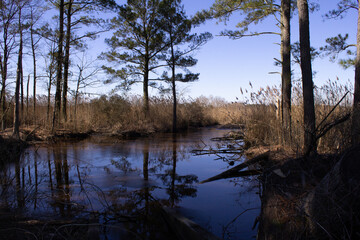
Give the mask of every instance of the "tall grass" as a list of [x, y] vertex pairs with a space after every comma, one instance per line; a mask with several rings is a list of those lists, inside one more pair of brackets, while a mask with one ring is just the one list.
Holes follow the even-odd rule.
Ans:
[[[260, 90], [255, 92], [250, 92], [248, 97], [242, 107], [241, 114], [245, 117], [239, 118], [240, 122], [246, 125], [245, 140], [252, 145], [277, 145], [281, 144], [281, 114], [279, 111], [280, 91], [280, 87], [272, 87], [260, 88]], [[321, 87], [315, 87], [314, 91], [315, 99], [316, 126], [323, 122], [321, 126], [331, 123], [340, 118], [351, 111], [352, 101], [352, 86], [350, 82], [341, 85], [337, 80], [333, 81], [329, 81]], [[300, 151], [303, 144], [303, 114], [302, 87], [300, 82], [295, 82], [293, 86], [292, 95], [292, 107], [291, 111], [292, 119], [292, 148], [296, 151]], [[350, 134], [350, 121], [347, 121], [334, 127], [322, 137], [318, 140], [318, 152], [334, 152], [344, 149], [349, 146]], [[333, 109], [340, 99], [347, 95], [334, 110]], [[326, 116], [333, 110], [333, 111], [327, 119]]]
[[[233, 124], [245, 126], [245, 141], [251, 145], [281, 145], [281, 116], [279, 102], [281, 96], [280, 87], [274, 86], [259, 89], [258, 91], [247, 91], [247, 95], [243, 97], [242, 101], [229, 102], [217, 97], [180, 98], [178, 104], [178, 129], [182, 129], [219, 124]], [[68, 110], [68, 121], [62, 124], [62, 128], [71, 131], [87, 131], [91, 130], [119, 134], [126, 132], [134, 132], [145, 134], [156, 132], [172, 131], [172, 98], [168, 96], [150, 98], [150, 115], [146, 118], [142, 110], [143, 103], [141, 96], [124, 97], [119, 95], [111, 95], [94, 98], [84, 97], [79, 99], [75, 115], [74, 99], [70, 99]], [[350, 93], [332, 113], [329, 117], [324, 119], [342, 97], [348, 92], [352, 92], [352, 85], [349, 81], [345, 84], [340, 84], [338, 80], [329, 81], [325, 85], [314, 88], [315, 98], [316, 120], [318, 124], [324, 120], [323, 126], [351, 111], [353, 95]], [[32, 105], [33, 99], [29, 99], [28, 106], [24, 106], [22, 121], [23, 126], [28, 126], [32, 128], [39, 127], [46, 129], [51, 129], [53, 109], [53, 102], [51, 102], [48, 113], [47, 96], [38, 96], [37, 101], [36, 114], [33, 113]], [[300, 82], [294, 82], [292, 93], [292, 149], [299, 151], [303, 142], [303, 127], [302, 88]], [[350, 122], [348, 121], [333, 128], [324, 136], [319, 139], [319, 152], [327, 152], [340, 150], [349, 146], [350, 132]], [[7, 114], [7, 124], [11, 127], [13, 110], [11, 106]]]
[[[84, 98], [79, 99], [76, 109], [76, 115], [75, 110], [74, 101], [70, 101], [68, 107], [68, 120], [66, 123], [62, 122], [60, 129], [75, 131], [95, 131], [110, 132], [116, 134], [126, 132], [137, 132], [142, 134], [171, 131], [172, 127], [172, 99], [169, 97], [152, 97], [150, 100], [150, 114], [146, 118], [143, 112], [143, 104], [141, 96], [131, 96], [126, 98], [119, 95], [114, 95], [106, 96], [104, 95], [94, 99]], [[177, 109], [177, 125], [180, 130], [195, 127], [214, 125], [219, 123], [208, 113], [213, 108], [209, 104], [202, 101], [205, 98], [189, 99], [180, 99]], [[30, 99], [28, 108], [24, 108], [22, 122], [22, 126], [35, 127], [39, 126], [46, 129], [51, 129], [53, 112], [53, 102], [51, 102], [49, 109], [49, 115], [47, 114], [48, 110], [46, 97], [42, 96], [37, 99], [36, 115], [33, 112], [32, 104], [33, 100]], [[12, 124], [11, 120], [13, 110], [11, 108], [7, 115], [9, 128]]]

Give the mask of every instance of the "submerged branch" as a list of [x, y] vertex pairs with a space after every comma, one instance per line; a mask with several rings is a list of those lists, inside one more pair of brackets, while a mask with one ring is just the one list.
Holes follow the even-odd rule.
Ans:
[[212, 149], [194, 150], [192, 150], [192, 153], [196, 155], [202, 155], [219, 154], [238, 154], [242, 153], [243, 149], [244, 148], [232, 148], [228, 149], [222, 149], [218, 150]]
[[268, 151], [255, 157], [241, 164], [221, 173], [217, 175], [200, 182], [200, 184], [211, 182], [217, 180], [235, 177], [244, 176], [248, 176], [258, 174], [260, 173], [260, 170], [256, 170], [240, 171], [243, 169], [250, 166], [265, 160], [268, 160], [270, 155], [270, 151]]

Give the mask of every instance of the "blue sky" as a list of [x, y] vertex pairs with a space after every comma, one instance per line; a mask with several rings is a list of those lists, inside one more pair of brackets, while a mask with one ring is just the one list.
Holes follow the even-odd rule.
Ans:
[[[208, 31], [214, 34], [214, 39], [201, 48], [196, 55], [198, 62], [197, 66], [191, 70], [200, 73], [200, 81], [191, 84], [185, 91], [189, 95], [195, 97], [202, 95], [207, 96], [213, 95], [222, 97], [229, 101], [234, 101], [238, 96], [241, 100], [240, 87], [250, 90], [249, 82], [250, 80], [255, 90], [261, 87], [279, 85], [280, 83], [280, 74], [269, 74], [269, 72], [278, 72], [281, 68], [274, 66], [274, 58], [280, 58], [278, 42], [280, 42], [280, 37], [269, 35], [232, 40], [225, 37], [216, 36], [221, 30], [228, 29], [235, 29], [235, 25], [242, 18], [238, 13], [234, 13], [233, 16], [227, 24], [210, 21], [195, 30], [199, 32]], [[334, 9], [337, 1], [333, 0], [320, 0], [315, 2], [320, 3], [320, 9], [310, 15], [311, 46], [318, 48], [325, 45], [325, 38], [335, 36], [340, 33], [344, 34], [349, 33], [350, 42], [354, 44], [356, 40], [357, 18], [357, 13], [353, 10], [346, 15], [345, 18], [336, 20], [324, 20], [323, 15], [331, 9]], [[316, 73], [314, 83], [319, 86], [323, 84], [329, 79], [335, 80], [338, 76], [340, 82], [344, 82], [349, 79], [353, 82], [354, 74], [354, 68], [345, 70], [336, 63], [330, 62], [328, 57], [324, 57], [318, 59], [313, 62], [313, 69]], [[215, 0], [182, 0], [188, 15], [194, 15], [198, 10], [209, 8]], [[268, 18], [258, 25], [252, 26], [251, 31], [278, 31], [272, 18]], [[292, 43], [298, 41], [298, 15], [293, 15], [291, 30]], [[299, 79], [300, 73], [298, 67], [294, 65], [294, 77]], [[187, 87], [183, 85], [179, 87]]]
[[[211, 32], [215, 37], [196, 52], [195, 56], [198, 60], [198, 64], [190, 70], [200, 74], [199, 81], [188, 84], [178, 84], [178, 90], [182, 97], [216, 96], [221, 97], [229, 101], [235, 101], [237, 97], [241, 100], [245, 99], [240, 92], [240, 88], [251, 90], [248, 82], [252, 83], [254, 91], [262, 87], [280, 85], [280, 74], [268, 74], [272, 72], [279, 72], [281, 68], [274, 66], [274, 58], [280, 58], [279, 48], [280, 36], [269, 35], [232, 40], [225, 37], [216, 36], [224, 29], [235, 29], [235, 25], [242, 19], [239, 13], [234, 13], [227, 25], [219, 23], [215, 20], [209, 21], [194, 30], [196, 32]], [[349, 33], [350, 43], [356, 43], [357, 13], [353, 9], [343, 19], [333, 20], [324, 20], [323, 14], [336, 7], [337, 0], [311, 0], [320, 4], [320, 9], [310, 15], [311, 46], [318, 48], [325, 44], [325, 39], [340, 34]], [[336, 63], [330, 62], [328, 56], [314, 60], [312, 69], [316, 72], [314, 83], [319, 86], [323, 85], [328, 79], [334, 80], [338, 78], [340, 82], [353, 81], [354, 77], [354, 68], [345, 70]], [[209, 8], [216, 0], [182, 0], [188, 16], [192, 16], [198, 11]], [[97, 55], [106, 50], [106, 46], [104, 42], [105, 37], [111, 37], [111, 33], [104, 33], [98, 40], [89, 42], [89, 58], [96, 59]], [[250, 31], [278, 31], [273, 18], [269, 17], [258, 25], [250, 27]], [[291, 34], [292, 42], [298, 41], [298, 17], [296, 13], [292, 18]], [[113, 86], [108, 85], [95, 88], [87, 88], [86, 92], [105, 94], [109, 93]], [[132, 88], [131, 94], [137, 94], [142, 95], [142, 87], [139, 85]], [[298, 66], [294, 66], [294, 78], [297, 79], [301, 76]], [[149, 94], [154, 95], [158, 94], [157, 90], [151, 90]], [[98, 76], [102, 79], [106, 76]]]

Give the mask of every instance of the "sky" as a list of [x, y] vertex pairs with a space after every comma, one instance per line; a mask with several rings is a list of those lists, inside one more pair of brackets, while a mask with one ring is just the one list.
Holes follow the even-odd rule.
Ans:
[[[233, 16], [227, 24], [209, 21], [194, 31], [199, 32], [209, 31], [214, 35], [214, 39], [209, 42], [198, 51], [195, 56], [198, 60], [198, 65], [191, 70], [200, 73], [200, 78], [198, 82], [193, 83], [185, 89], [185, 93], [193, 97], [204, 96], [218, 96], [224, 98], [228, 101], [235, 101], [237, 97], [241, 100], [244, 96], [240, 94], [240, 88], [251, 90], [249, 82], [252, 82], [253, 90], [257, 90], [261, 87], [280, 85], [280, 74], [268, 74], [271, 72], [278, 72], [282, 69], [274, 65], [274, 58], [280, 58], [279, 48], [280, 36], [275, 36], [267, 35], [254, 37], [250, 37], [234, 40], [224, 37], [218, 36], [221, 31], [225, 29], [235, 29], [235, 25], [242, 19], [239, 13], [234, 13]], [[325, 38], [336, 36], [338, 33], [344, 34], [349, 33], [349, 43], [356, 43], [357, 15], [355, 10], [350, 11], [343, 19], [331, 20], [327, 20], [323, 17], [325, 13], [336, 7], [336, 0], [314, 0], [313, 2], [320, 3], [320, 9], [310, 15], [310, 28], [311, 46], [318, 48], [325, 45]], [[312, 68], [316, 73], [314, 79], [314, 84], [318, 86], [325, 84], [328, 79], [334, 80], [338, 78], [340, 82], [353, 81], [354, 77], [354, 69], [352, 68], [345, 70], [335, 62], [330, 62], [328, 57], [324, 57], [314, 60]], [[209, 8], [213, 4], [214, 0], [183, 0], [184, 7], [188, 15], [193, 15], [198, 11]], [[250, 27], [250, 31], [277, 31], [274, 20], [269, 17], [259, 24]], [[296, 14], [292, 17], [291, 28], [291, 33], [292, 43], [298, 41], [298, 15]], [[300, 78], [300, 71], [298, 66], [294, 66], [294, 79]]]
[[[202, 96], [220, 97], [228, 101], [244, 100], [245, 96], [241, 94], [240, 89], [252, 91], [257, 91], [260, 87], [273, 86], [279, 87], [281, 80], [280, 74], [269, 74], [273, 72], [280, 72], [281, 68], [274, 65], [274, 58], [280, 59], [280, 36], [274, 35], [268, 35], [253, 37], [248, 37], [236, 40], [232, 40], [226, 37], [218, 36], [221, 31], [226, 29], [233, 30], [242, 17], [239, 13], [235, 12], [226, 24], [215, 20], [207, 21], [192, 31], [199, 33], [210, 32], [215, 37], [195, 52], [194, 57], [198, 60], [198, 64], [189, 70], [195, 73], [200, 73], [199, 81], [192, 83], [178, 84], [179, 97], [194, 98]], [[325, 39], [336, 35], [349, 33], [349, 43], [356, 43], [357, 15], [356, 10], [351, 10], [343, 19], [331, 20], [324, 19], [324, 14], [336, 7], [337, 0], [310, 0], [319, 4], [321, 9], [310, 14], [310, 34], [312, 47], [318, 48], [325, 45]], [[336, 80], [343, 84], [348, 81], [354, 82], [354, 68], [345, 70], [335, 62], [330, 62], [328, 57], [322, 57], [314, 60], [312, 68], [315, 72], [314, 83], [318, 86], [325, 84], [328, 79]], [[188, 17], [203, 9], [208, 9], [216, 0], [183, 0], [183, 4]], [[96, 58], [99, 54], [107, 49], [104, 39], [111, 37], [111, 33], [104, 33], [98, 40], [88, 42], [89, 47], [88, 62]], [[250, 26], [250, 31], [278, 31], [273, 18], [269, 17], [259, 24]], [[295, 12], [291, 24], [291, 43], [298, 41], [298, 16]], [[92, 93], [107, 94], [113, 89], [114, 85], [108, 85], [84, 89], [88, 92]], [[140, 84], [132, 88], [130, 94], [137, 94], [142, 95], [142, 88]], [[294, 66], [293, 79], [299, 79], [301, 75], [298, 66]], [[153, 89], [149, 91], [152, 96], [157, 95], [158, 91]], [[46, 91], [43, 83], [42, 91], [45, 95]], [[100, 78], [106, 78], [103, 74]], [[250, 81], [253, 87], [249, 86]]]

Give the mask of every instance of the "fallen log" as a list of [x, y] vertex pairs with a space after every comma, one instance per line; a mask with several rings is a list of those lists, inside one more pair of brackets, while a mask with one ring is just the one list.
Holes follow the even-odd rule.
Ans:
[[[260, 170], [252, 170], [240, 172], [245, 168], [250, 166], [263, 161], [268, 160], [270, 155], [270, 151], [268, 151], [255, 157], [241, 164], [223, 172], [217, 175], [202, 181], [199, 183], [201, 184], [214, 181], [217, 180], [229, 178], [242, 176], [246, 176], [258, 174], [260, 173]], [[248, 174], [251, 173], [253, 174]]]

